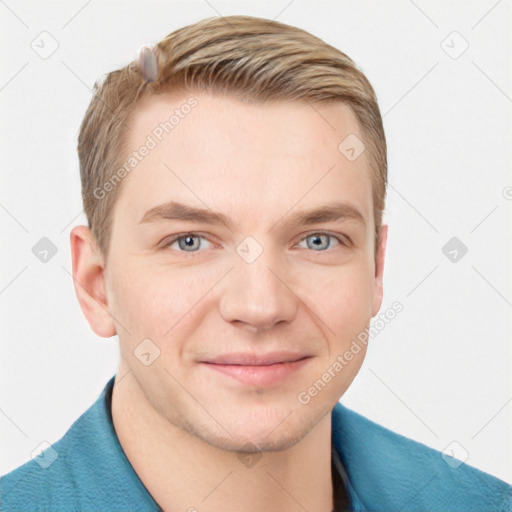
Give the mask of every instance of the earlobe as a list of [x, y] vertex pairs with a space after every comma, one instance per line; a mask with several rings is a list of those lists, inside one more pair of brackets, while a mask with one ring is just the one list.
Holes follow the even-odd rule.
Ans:
[[376, 316], [380, 309], [383, 297], [383, 276], [385, 259], [385, 255], [387, 243], [388, 225], [382, 225], [380, 229], [379, 241], [378, 244], [376, 261], [375, 272], [374, 297], [373, 302], [372, 316]]
[[106, 338], [114, 336], [117, 330], [110, 314], [106, 293], [103, 258], [88, 227], [80, 225], [73, 228], [70, 234], [72, 261], [73, 284], [80, 307], [92, 330], [99, 336]]

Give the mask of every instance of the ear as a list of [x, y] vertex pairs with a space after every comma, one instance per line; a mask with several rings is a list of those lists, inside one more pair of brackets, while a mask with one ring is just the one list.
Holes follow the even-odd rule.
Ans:
[[106, 294], [103, 257], [88, 227], [81, 225], [73, 228], [70, 234], [70, 239], [72, 258], [72, 268], [74, 289], [81, 309], [91, 328], [97, 335], [106, 338], [114, 336], [116, 332], [115, 324], [109, 312]]
[[377, 315], [381, 307], [383, 296], [383, 277], [385, 258], [385, 254], [387, 242], [388, 225], [382, 225], [380, 229], [376, 260], [375, 273], [374, 293], [372, 315], [373, 317]]

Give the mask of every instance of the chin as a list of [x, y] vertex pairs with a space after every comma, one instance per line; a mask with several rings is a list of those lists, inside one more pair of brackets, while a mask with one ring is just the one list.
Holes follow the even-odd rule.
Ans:
[[268, 433], [256, 432], [248, 434], [238, 435], [235, 433], [232, 437], [228, 436], [219, 436], [215, 433], [211, 432], [191, 432], [201, 439], [205, 442], [222, 450], [243, 453], [270, 452], [277, 452], [286, 450], [292, 447], [307, 435], [308, 431], [289, 431], [275, 435], [269, 436]]
[[228, 451], [249, 453], [260, 452], [276, 452], [289, 449], [304, 438], [317, 424], [322, 417], [305, 416], [304, 409], [300, 407], [289, 411], [284, 415], [284, 408], [274, 413], [268, 411], [256, 410], [246, 415], [240, 413], [232, 417], [228, 415], [223, 416], [221, 421], [213, 420], [210, 416], [199, 421], [199, 417], [192, 423], [183, 424], [182, 427], [191, 434], [205, 442], [220, 449]]

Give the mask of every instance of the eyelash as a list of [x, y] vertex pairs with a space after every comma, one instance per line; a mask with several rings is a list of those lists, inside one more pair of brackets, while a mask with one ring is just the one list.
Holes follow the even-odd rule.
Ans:
[[[212, 243], [208, 239], [203, 233], [193, 232], [187, 232], [182, 234], [176, 235], [172, 237], [160, 245], [162, 248], [166, 248], [170, 247], [173, 243], [185, 238], [190, 237], [197, 237], [202, 238]], [[317, 235], [326, 235], [334, 239], [342, 246], [348, 247], [349, 245], [344, 239], [343, 237], [328, 232], [318, 231], [307, 234], [298, 241], [297, 245], [308, 238]], [[177, 252], [188, 254], [192, 256], [196, 253], [198, 253], [202, 250], [189, 251], [177, 250]], [[316, 251], [309, 249], [310, 251], [315, 252], [322, 253], [331, 252], [335, 248], [328, 247], [327, 249]]]

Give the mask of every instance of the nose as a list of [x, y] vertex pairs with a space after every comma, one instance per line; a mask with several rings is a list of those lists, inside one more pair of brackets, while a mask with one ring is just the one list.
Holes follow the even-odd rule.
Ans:
[[278, 258], [272, 256], [269, 250], [265, 250], [256, 260], [249, 263], [235, 253], [235, 266], [223, 282], [219, 306], [221, 315], [226, 322], [242, 324], [252, 331], [262, 331], [270, 329], [280, 322], [291, 322], [296, 316], [299, 304], [299, 299], [294, 292], [294, 285], [283, 263], [278, 265]]

